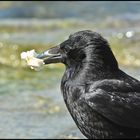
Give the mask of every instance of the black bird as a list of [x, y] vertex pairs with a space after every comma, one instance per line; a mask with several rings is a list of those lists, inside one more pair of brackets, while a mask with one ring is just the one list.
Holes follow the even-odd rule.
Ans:
[[[70, 35], [68, 39], [59, 45], [48, 50], [40, 54], [38, 57], [39, 58], [44, 60], [45, 64], [56, 63], [60, 62], [65, 64], [66, 68], [61, 84], [61, 88], [66, 105], [73, 119], [80, 130], [87, 138], [101, 139], [102, 138], [140, 138], [140, 82], [119, 69], [117, 61], [114, 56], [108, 43], [101, 35], [95, 32], [88, 30], [83, 30]], [[42, 59], [47, 57], [47, 59]]]

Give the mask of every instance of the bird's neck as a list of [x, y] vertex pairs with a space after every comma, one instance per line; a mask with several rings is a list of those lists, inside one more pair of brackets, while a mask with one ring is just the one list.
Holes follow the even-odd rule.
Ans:
[[78, 82], [82, 84], [84, 83], [82, 82], [93, 81], [100, 80], [106, 78], [107, 78], [113, 73], [119, 70], [117, 61], [114, 56], [114, 55], [111, 50], [109, 46], [103, 47], [98, 46], [93, 49], [93, 46], [90, 47], [88, 47], [88, 48], [85, 52], [86, 57], [82, 61], [77, 63], [77, 62], [70, 63], [70, 64], [66, 66], [66, 70], [64, 75], [64, 79], [66, 80], [75, 81], [75, 79], [78, 84]]
[[100, 59], [99, 58], [95, 58], [97, 59], [91, 59], [85, 60], [85, 62], [80, 64], [74, 65], [71, 67], [66, 67], [66, 70], [64, 74], [63, 79], [65, 79], [65, 81], [71, 81], [75, 83], [81, 84], [82, 85], [86, 83], [95, 81], [100, 80], [106, 78], [108, 78], [111, 74], [112, 73], [118, 70], [118, 66], [117, 68], [115, 63], [113, 67], [113, 61], [111, 65], [107, 63], [100, 61], [96, 61]]

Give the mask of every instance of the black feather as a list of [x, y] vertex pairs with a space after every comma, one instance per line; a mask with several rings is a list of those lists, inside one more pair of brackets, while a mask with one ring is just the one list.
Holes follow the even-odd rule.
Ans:
[[64, 98], [67, 107], [71, 115], [78, 127], [84, 135], [88, 138], [140, 138], [140, 82], [123, 72], [119, 69], [118, 64], [111, 50], [107, 41], [98, 33], [87, 30], [81, 31], [69, 36], [69, 39], [60, 44], [61, 51], [65, 57], [63, 62], [66, 66], [66, 70], [63, 77], [61, 84], [61, 88]]

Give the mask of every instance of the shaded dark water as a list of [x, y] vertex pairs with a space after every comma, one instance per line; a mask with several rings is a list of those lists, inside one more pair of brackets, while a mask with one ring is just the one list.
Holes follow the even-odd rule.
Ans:
[[136, 1], [87, 1], [58, 1], [51, 1], [34, 2], [32, 1], [24, 2], [20, 1], [22, 2], [15, 2], [17, 3], [9, 2], [0, 2], [1, 6], [0, 13], [0, 18], [40, 18], [55, 19], [60, 18], [58, 19], [67, 18], [73, 18], [93, 20], [93, 21], [97, 20], [112, 16], [119, 17], [123, 19], [128, 19], [132, 20], [140, 18], [140, 13], [139, 15], [140, 9], [140, 2]]
[[135, 78], [140, 79], [140, 57], [139, 53], [140, 49], [140, 25], [139, 27], [140, 19], [140, 2], [65, 2], [52, 2], [0, 2], [0, 138], [85, 138], [80, 132], [73, 121], [65, 106], [60, 90], [61, 78], [65, 69], [63, 65], [50, 65], [46, 66], [41, 71], [36, 72], [27, 67], [25, 62], [20, 60], [20, 53], [23, 51], [34, 49], [38, 52], [44, 51], [46, 49], [60, 43], [69, 37], [69, 35], [77, 31], [88, 29], [99, 32], [108, 39], [112, 46], [111, 46], [119, 62], [122, 69]]

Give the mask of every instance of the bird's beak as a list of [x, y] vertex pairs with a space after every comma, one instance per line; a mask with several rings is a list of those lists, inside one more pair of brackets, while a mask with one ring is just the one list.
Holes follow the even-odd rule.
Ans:
[[44, 63], [46, 64], [57, 63], [61, 63], [62, 61], [62, 54], [60, 52], [60, 46], [56, 46], [56, 47], [51, 48], [47, 50], [42, 53], [40, 53], [37, 57], [37, 58], [42, 59], [44, 59]]

